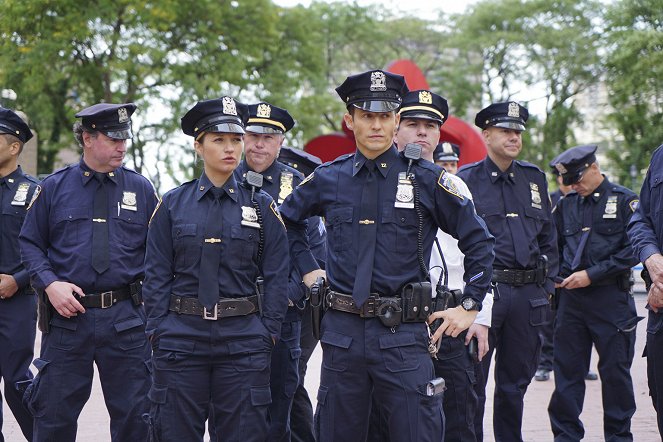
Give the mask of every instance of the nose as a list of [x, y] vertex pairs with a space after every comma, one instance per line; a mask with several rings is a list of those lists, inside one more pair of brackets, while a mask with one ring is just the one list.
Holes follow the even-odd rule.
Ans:
[[122, 152], [126, 152], [127, 148], [127, 140], [117, 140], [117, 142], [116, 146], [117, 150]]

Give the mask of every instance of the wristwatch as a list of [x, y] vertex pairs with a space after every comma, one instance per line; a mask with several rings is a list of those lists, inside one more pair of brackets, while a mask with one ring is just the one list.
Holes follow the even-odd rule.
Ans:
[[481, 304], [474, 300], [474, 299], [470, 297], [466, 297], [461, 300], [461, 306], [467, 311], [480, 311], [481, 309]]

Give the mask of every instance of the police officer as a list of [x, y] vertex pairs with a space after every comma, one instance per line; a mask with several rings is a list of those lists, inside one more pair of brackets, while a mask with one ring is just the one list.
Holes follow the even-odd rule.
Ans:
[[663, 147], [661, 144], [653, 153], [647, 173], [640, 192], [640, 200], [636, 211], [631, 217], [628, 227], [628, 233], [635, 255], [644, 265], [648, 272], [649, 284], [647, 304], [648, 311], [647, 338], [645, 349], [645, 354], [647, 358], [647, 371], [649, 390], [656, 413], [659, 433], [663, 439], [663, 309], [663, 257], [662, 253], [663, 247]]
[[[358, 151], [321, 166], [295, 189], [280, 207], [291, 236], [293, 257], [305, 273], [305, 283], [322, 274], [313, 258], [307, 252], [300, 221], [314, 215], [324, 215], [328, 234], [327, 271], [329, 290], [326, 299], [327, 310], [322, 320], [323, 361], [316, 414], [316, 432], [319, 441], [364, 441], [367, 437], [369, 412], [372, 396], [383, 405], [392, 440], [405, 441], [443, 440], [442, 409], [439, 396], [427, 396], [427, 385], [435, 375], [428, 349], [429, 339], [425, 324], [430, 293], [426, 288], [427, 264], [438, 226], [455, 234], [466, 257], [466, 287], [462, 306], [431, 315], [430, 320], [445, 318], [433, 338], [434, 342], [443, 333], [455, 336], [469, 327], [475, 317], [487, 288], [491, 272], [492, 239], [475, 213], [471, 202], [458, 193], [443, 170], [429, 162], [407, 158], [393, 146], [393, 136], [399, 120], [396, 113], [408, 89], [402, 76], [376, 70], [348, 77], [336, 90], [347, 106], [344, 122], [354, 133]], [[414, 159], [420, 153], [409, 151], [408, 155]], [[412, 296], [403, 300], [402, 289]]]
[[[33, 433], [33, 418], [23, 405], [20, 392], [16, 387], [17, 382], [29, 381], [32, 377], [29, 367], [32, 360], [36, 328], [36, 296], [29, 283], [29, 275], [21, 263], [18, 238], [28, 205], [37, 186], [37, 181], [23, 172], [17, 161], [25, 143], [33, 136], [27, 124], [12, 110], [0, 107], [0, 207], [2, 211], [0, 215], [0, 375], [4, 380], [5, 397], [26, 439], [31, 442]], [[1, 431], [3, 425], [0, 393], [0, 441], [4, 441]]]
[[[263, 441], [267, 438], [270, 395], [270, 353], [279, 336], [287, 305], [288, 245], [285, 230], [274, 201], [265, 192], [238, 184], [233, 173], [242, 156], [244, 129], [248, 116], [247, 106], [225, 96], [221, 98], [197, 102], [181, 119], [183, 133], [194, 138], [194, 149], [203, 162], [203, 172], [200, 177], [166, 193], [150, 224], [145, 263], [146, 277], [144, 286], [147, 321], [146, 332], [153, 345], [153, 384], [149, 394], [152, 405], [150, 413], [151, 438], [160, 441], [203, 441], [205, 421], [209, 411], [219, 441]], [[256, 290], [256, 280], [262, 274], [265, 288]]]
[[[480, 359], [488, 352], [488, 331], [490, 326], [492, 307], [492, 294], [489, 292], [484, 299], [481, 310], [467, 332], [455, 337], [444, 337], [441, 341], [434, 363], [436, 375], [444, 378], [446, 387], [443, 403], [445, 415], [445, 441], [476, 441], [476, 436], [472, 418], [478, 405], [474, 356], [470, 354], [467, 347], [473, 337], [477, 336], [478, 344], [476, 358]], [[439, 143], [441, 125], [448, 119], [448, 107], [446, 99], [430, 91], [410, 91], [404, 98], [399, 114], [400, 120], [395, 140], [400, 151], [404, 150], [407, 144], [414, 143], [422, 146], [422, 158], [443, 167], [449, 174], [449, 178], [464, 197], [472, 198], [466, 184], [456, 176], [458, 159], [458, 146], [447, 142]], [[448, 275], [448, 289], [463, 289], [463, 255], [458, 248], [457, 240], [438, 228], [436, 243], [432, 248], [430, 262], [431, 282], [434, 288], [440, 283], [444, 283], [442, 272], [444, 262]]]
[[460, 151], [460, 147], [456, 144], [446, 141], [438, 143], [433, 153], [433, 161], [439, 166], [443, 168], [452, 175], [456, 175], [458, 168], [458, 164]]
[[560, 277], [557, 284], [561, 289], [554, 336], [554, 361], [555, 387], [548, 409], [555, 440], [581, 440], [584, 436], [584, 428], [580, 420], [585, 391], [584, 378], [589, 366], [592, 344], [596, 347], [600, 359], [599, 370], [601, 381], [607, 386], [602, 389], [605, 440], [633, 440], [629, 425], [636, 407], [630, 370], [634, 354], [635, 330], [638, 320], [630, 285], [631, 267], [637, 263], [626, 233], [626, 227], [638, 203], [637, 196], [632, 191], [610, 182], [601, 172], [595, 157], [596, 145], [575, 146], [557, 157], [555, 165], [566, 185], [571, 185], [574, 192], [569, 193], [559, 202], [554, 211], [560, 254]]
[[89, 397], [93, 376], [93, 362], [97, 365], [110, 420], [112, 441], [143, 440], [147, 437], [147, 427], [140, 416], [147, 411], [147, 395], [150, 380], [149, 365], [150, 348], [144, 333], [145, 317], [140, 291], [148, 220], [157, 203], [154, 188], [147, 179], [122, 165], [126, 151], [126, 140], [132, 137], [130, 117], [137, 107], [133, 104], [101, 104], [89, 107], [75, 115], [82, 120], [74, 124], [73, 133], [84, 151], [80, 162], [55, 172], [43, 180], [31, 204], [19, 238], [23, 261], [31, 276], [34, 287], [42, 292], [48, 303], [40, 312], [43, 318], [51, 311], [50, 330], [43, 329], [41, 353], [34, 363], [39, 372], [27, 395], [28, 405], [35, 417], [35, 441], [73, 441], [76, 437], [78, 416]]
[[[277, 203], [281, 203], [304, 178], [301, 172], [277, 160], [287, 132], [293, 127], [295, 123], [288, 111], [264, 102], [248, 105], [249, 117], [244, 138], [245, 146], [245, 157], [236, 170], [236, 178], [241, 182], [249, 170], [263, 175], [262, 190], [271, 196]], [[289, 308], [281, 328], [281, 335], [272, 352], [270, 385], [272, 396], [272, 403], [269, 408], [270, 424], [268, 441], [289, 441], [291, 437], [290, 422], [290, 412], [295, 391], [299, 383], [298, 365], [302, 350], [300, 346], [302, 315], [306, 293], [306, 288], [302, 282], [301, 274], [292, 265], [288, 287]], [[320, 217], [314, 217], [309, 222], [309, 242], [320, 242], [321, 236], [319, 231]]]
[[[294, 394], [290, 416], [291, 440], [295, 442], [315, 442], [313, 430], [313, 411], [311, 402], [305, 386], [305, 377], [309, 360], [318, 343], [313, 334], [310, 302], [306, 302], [302, 314], [300, 341], [301, 354], [298, 363], [298, 384]], [[278, 161], [289, 165], [307, 177], [321, 162], [319, 158], [304, 151], [286, 146], [282, 146], [279, 153]], [[309, 219], [308, 238], [311, 250], [321, 269], [325, 268], [327, 236], [323, 221], [318, 217]], [[315, 222], [314, 218], [320, 221]]]
[[[540, 348], [539, 328], [550, 320], [550, 309], [548, 298], [554, 287], [553, 278], [557, 273], [557, 249], [546, 178], [543, 172], [532, 164], [516, 159], [522, 148], [522, 135], [528, 115], [527, 109], [515, 102], [493, 103], [479, 112], [474, 123], [481, 128], [488, 155], [484, 160], [461, 168], [458, 174], [467, 184], [473, 196], [478, 215], [485, 221], [495, 238], [494, 300], [491, 329], [489, 334], [490, 352], [483, 361], [484, 383], [488, 377], [492, 352], [497, 351], [495, 374], [496, 378], [493, 420], [494, 435], [497, 441], [522, 439], [521, 433], [524, 395], [537, 367]], [[482, 427], [484, 404], [480, 404], [477, 414], [477, 428]]]

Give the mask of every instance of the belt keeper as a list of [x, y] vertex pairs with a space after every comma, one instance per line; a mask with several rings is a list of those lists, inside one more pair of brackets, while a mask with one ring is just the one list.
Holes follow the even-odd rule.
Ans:
[[175, 308], [177, 310], [175, 310], [178, 314], [180, 313], [181, 305], [181, 297], [177, 297], [176, 300], [175, 305], [176, 303]]

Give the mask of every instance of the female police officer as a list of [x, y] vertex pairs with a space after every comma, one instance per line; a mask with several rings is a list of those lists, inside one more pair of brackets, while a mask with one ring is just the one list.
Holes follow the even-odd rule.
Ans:
[[[146, 255], [145, 304], [148, 316], [147, 333], [153, 345], [154, 383], [149, 395], [152, 405], [150, 415], [152, 440], [203, 441], [205, 419], [210, 409], [216, 432], [224, 441], [264, 441], [267, 433], [267, 408], [271, 400], [269, 384], [270, 352], [280, 333], [280, 325], [287, 307], [288, 249], [285, 229], [273, 201], [267, 194], [238, 185], [233, 175], [242, 154], [244, 128], [248, 115], [248, 107], [229, 97], [197, 102], [182, 119], [181, 125], [184, 133], [194, 137], [194, 148], [205, 164], [201, 178], [189, 182], [167, 193], [151, 220]], [[264, 277], [264, 300], [256, 293], [255, 281], [260, 274]]]

